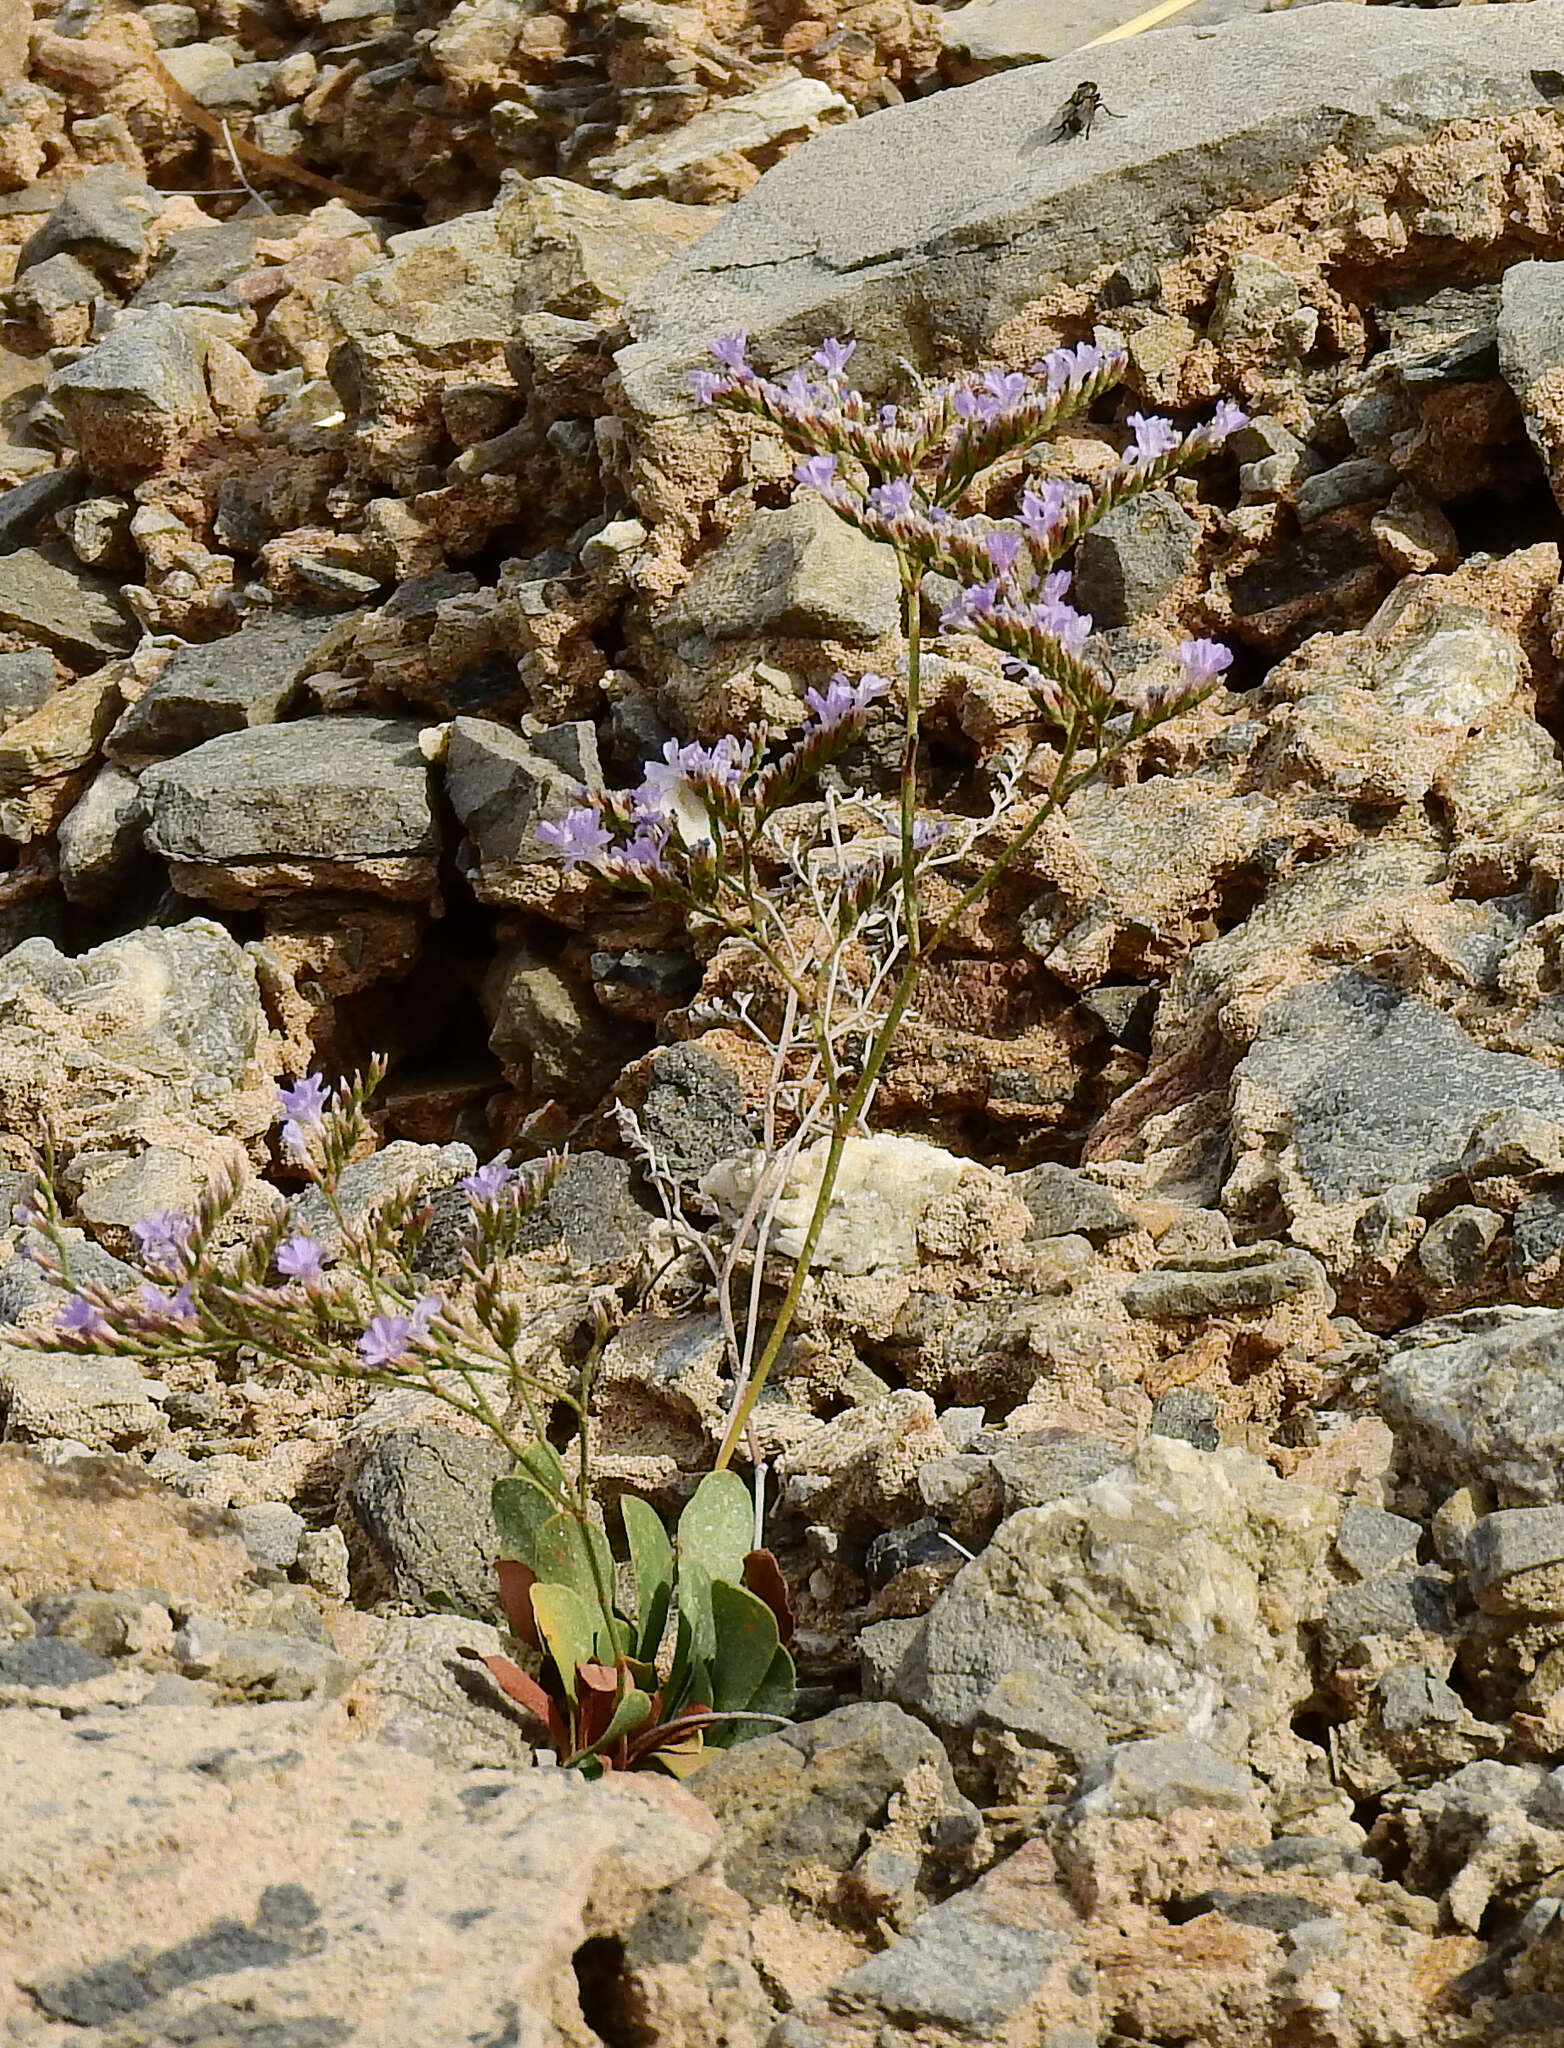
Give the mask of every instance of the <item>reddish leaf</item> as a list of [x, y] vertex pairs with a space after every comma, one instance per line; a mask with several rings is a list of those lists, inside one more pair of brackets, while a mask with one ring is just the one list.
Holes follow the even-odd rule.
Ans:
[[767, 1548], [752, 1550], [746, 1557], [743, 1572], [743, 1586], [770, 1607], [777, 1624], [779, 1639], [783, 1646], [791, 1644], [795, 1631], [795, 1619], [785, 1581], [776, 1559]]
[[609, 1728], [618, 1701], [619, 1681], [617, 1672], [597, 1662], [577, 1666], [577, 1705], [574, 1749], [579, 1750], [591, 1749]]
[[569, 1747], [569, 1732], [557, 1704], [536, 1681], [507, 1658], [486, 1655], [469, 1648], [462, 1648], [457, 1652], [463, 1658], [483, 1665], [505, 1694], [525, 1708], [547, 1727], [553, 1747], [562, 1753]]
[[537, 1574], [528, 1566], [516, 1560], [498, 1560], [495, 1567], [499, 1581], [500, 1600], [513, 1635], [526, 1646], [541, 1651], [544, 1647], [536, 1625], [531, 1598], [532, 1589], [537, 1581]]

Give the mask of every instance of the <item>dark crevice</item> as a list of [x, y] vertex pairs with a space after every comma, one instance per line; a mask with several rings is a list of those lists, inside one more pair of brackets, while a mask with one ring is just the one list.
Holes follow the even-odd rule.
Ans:
[[634, 2010], [639, 2004], [627, 1971], [625, 1944], [618, 1937], [602, 1935], [589, 1938], [578, 1947], [572, 1958], [582, 2016], [595, 2036], [609, 2048], [655, 2048], [656, 2032]]

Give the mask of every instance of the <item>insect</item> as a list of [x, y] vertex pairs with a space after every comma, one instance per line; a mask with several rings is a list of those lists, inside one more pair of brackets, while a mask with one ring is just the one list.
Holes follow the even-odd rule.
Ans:
[[1059, 111], [1047, 136], [1050, 142], [1089, 137], [1094, 122], [1100, 113], [1111, 118], [1123, 118], [1106, 107], [1096, 81], [1084, 80], [1075, 89]]

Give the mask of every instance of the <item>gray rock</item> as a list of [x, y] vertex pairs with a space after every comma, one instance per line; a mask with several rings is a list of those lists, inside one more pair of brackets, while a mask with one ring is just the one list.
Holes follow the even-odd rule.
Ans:
[[253, 615], [237, 632], [213, 643], [176, 648], [159, 676], [122, 715], [105, 744], [113, 760], [134, 762], [181, 753], [223, 733], [277, 722], [291, 706], [319, 648], [335, 624], [329, 617], [278, 610]]
[[690, 581], [655, 622], [657, 634], [666, 644], [699, 643], [764, 634], [829, 636], [865, 646], [895, 630], [900, 614], [900, 586], [893, 550], [851, 529], [812, 494], [804, 494], [786, 508], [757, 510], [699, 562]]
[[1518, 698], [1525, 675], [1525, 656], [1514, 637], [1483, 614], [1467, 607], [1445, 606], [1417, 633], [1396, 644], [1372, 672], [1372, 692], [1399, 712], [1450, 728], [1466, 728], [1487, 713]]
[[1420, 1524], [1408, 1518], [1356, 1501], [1345, 1507], [1335, 1539], [1336, 1554], [1362, 1580], [1415, 1563], [1422, 1534]]
[[1251, 1773], [1199, 1740], [1164, 1735], [1118, 1744], [1085, 1768], [1076, 1787], [1070, 1811], [1073, 1816], [1164, 1819], [1184, 1808], [1237, 1813], [1252, 1812], [1258, 1807], [1259, 1787]]
[[1525, 1109], [1505, 1107], [1480, 1120], [1460, 1161], [1461, 1173], [1474, 1184], [1490, 1178], [1527, 1178], [1542, 1174], [1564, 1174], [1564, 1125]]
[[277, 1572], [287, 1572], [297, 1561], [301, 1540], [306, 1532], [305, 1521], [285, 1501], [260, 1501], [241, 1506], [235, 1510], [241, 1537], [253, 1562]]
[[148, 255], [150, 225], [163, 209], [163, 195], [118, 165], [94, 165], [80, 170], [41, 227], [24, 243], [17, 262], [20, 275], [61, 254], [70, 254], [107, 281], [121, 286], [129, 282]]
[[11, 1643], [0, 1643], [0, 1687], [53, 1688], [69, 1686], [107, 1674], [113, 1667], [110, 1661], [65, 1638], [46, 1634]]
[[58, 409], [89, 473], [107, 482], [130, 485], [166, 465], [188, 439], [213, 424], [202, 360], [188, 321], [173, 307], [154, 307], [125, 318], [106, 338], [48, 380], [47, 396]]
[[1044, 1163], [1015, 1176], [1010, 1185], [1032, 1214], [1033, 1224], [1029, 1236], [1040, 1239], [1079, 1234], [1097, 1246], [1136, 1228], [1110, 1192], [1065, 1165]]
[[[29, 939], [0, 959], [0, 1017], [10, 1024], [26, 1009], [28, 992], [36, 991], [69, 1015], [91, 1015], [95, 1040], [129, 1071], [143, 1065], [148, 1074], [177, 1079], [184, 1109], [264, 1079], [255, 1064], [264, 1024], [254, 963], [223, 927], [200, 917], [175, 926], [144, 928], [70, 959], [45, 938]], [[103, 1033], [99, 1021], [119, 1007], [128, 1021], [119, 1032]]]
[[1110, 1743], [1105, 1723], [1075, 1688], [1045, 1668], [1023, 1667], [1000, 1676], [976, 1711], [975, 1726], [996, 1729], [1015, 1737], [1023, 1749], [1048, 1751], [1080, 1768], [1105, 1751]]
[[1183, 1439], [1200, 1451], [1213, 1451], [1219, 1447], [1220, 1433], [1214, 1400], [1204, 1388], [1181, 1387], [1173, 1389], [1159, 1397], [1154, 1406], [1149, 1426], [1151, 1433]]
[[1084, 535], [1078, 546], [1074, 601], [1091, 613], [1099, 630], [1122, 626], [1146, 617], [1175, 589], [1192, 568], [1199, 528], [1169, 492], [1150, 490], [1114, 508]]
[[[1500, 368], [1522, 406], [1529, 436], [1538, 447], [1557, 497], [1561, 481], [1556, 433], [1556, 401], [1549, 397], [1548, 384], [1564, 361], [1564, 263], [1529, 261], [1507, 267], [1503, 278], [1497, 331]], [[1542, 409], [1533, 409], [1532, 394], [1538, 386]]]
[[1118, 1741], [1201, 1726], [1224, 1753], [1241, 1757], [1251, 1742], [1283, 1740], [1290, 1707], [1310, 1695], [1313, 1684], [1298, 1647], [1301, 1622], [1321, 1597], [1325, 1553], [1338, 1516], [1334, 1496], [1276, 1478], [1262, 1462], [1232, 1448], [1204, 1454], [1178, 1439], [1151, 1436], [1135, 1452], [1133, 1462], [1071, 1495], [1009, 1516], [990, 1544], [937, 1601], [889, 1677], [895, 1697], [945, 1731], [967, 1731], [998, 1679], [1016, 1668], [1036, 1668], [1074, 1688]]
[[[1106, 1473], [1126, 1465], [1129, 1455], [1123, 1447], [1096, 1436], [1079, 1436], [1055, 1443], [1019, 1444], [999, 1443], [987, 1451], [987, 1461], [1002, 1489], [1004, 1512], [1010, 1515], [1023, 1508], [1038, 1507], [1081, 1491]], [[984, 1448], [980, 1440], [973, 1449]]]
[[1281, 995], [1265, 1010], [1254, 1042], [1237, 1069], [1236, 1084], [1262, 1093], [1296, 1157], [1297, 1170], [1315, 1197], [1337, 1203], [1377, 1195], [1397, 1185], [1423, 1185], [1455, 1169], [1477, 1121], [1498, 1108], [1516, 1105], [1564, 1122], [1564, 1078], [1530, 1058], [1482, 1050], [1457, 1023], [1421, 1001], [1355, 970]]
[[146, 815], [138, 778], [113, 764], [104, 765], [60, 825], [57, 833], [60, 883], [68, 902], [84, 908], [102, 908], [114, 901], [130, 879], [141, 854]]
[[[360, 1224], [395, 1194], [421, 1195], [427, 1200], [451, 1192], [461, 1199], [464, 1223], [469, 1212], [466, 1195], [453, 1185], [477, 1167], [477, 1156], [468, 1145], [427, 1146], [400, 1139], [345, 1167], [336, 1190], [336, 1208], [350, 1224]], [[333, 1252], [341, 1246], [341, 1231], [332, 1207], [319, 1190], [312, 1187], [301, 1192], [290, 1204], [290, 1228], [315, 1236]]]
[[0, 1439], [34, 1443], [69, 1437], [95, 1451], [120, 1451], [155, 1445], [167, 1436], [168, 1423], [156, 1400], [164, 1391], [161, 1382], [144, 1378], [131, 1360], [68, 1353], [24, 1350], [0, 1343]]
[[1182, 1318], [1259, 1309], [1317, 1294], [1330, 1298], [1323, 1266], [1312, 1255], [1292, 1247], [1264, 1242], [1228, 1251], [1181, 1255], [1178, 1261], [1133, 1277], [1121, 1298], [1130, 1315], [1147, 1318]]
[[1426, 1664], [1397, 1665], [1376, 1687], [1376, 1704], [1382, 1725], [1389, 1734], [1404, 1736], [1426, 1728], [1431, 1723], [1456, 1724], [1465, 1712], [1459, 1695]]
[[1527, 1198], [1518, 1206], [1513, 1217], [1509, 1262], [1512, 1273], [1522, 1277], [1547, 1264], [1564, 1248], [1564, 1194], [1556, 1190], [1547, 1190]]
[[[61, 1300], [60, 1290], [42, 1274], [33, 1256], [47, 1250], [46, 1240], [32, 1228], [21, 1232], [14, 1253], [0, 1269], [0, 1323], [15, 1322], [23, 1310], [41, 1302]], [[120, 1293], [138, 1286], [141, 1276], [137, 1270], [108, 1253], [78, 1230], [66, 1229], [68, 1276], [72, 1281], [95, 1280]], [[7, 1210], [22, 1190], [7, 1190]]]
[[258, 240], [278, 241], [297, 231], [298, 219], [266, 213], [177, 230], [161, 238], [151, 274], [129, 302], [137, 308], [152, 305], [215, 305], [229, 310], [239, 303], [225, 288], [236, 277], [257, 267], [253, 248]]
[[[905, 2029], [947, 2030], [977, 2040], [994, 2039], [1022, 2023], [1027, 2010], [1049, 1987], [1069, 1998], [1065, 1980], [1072, 1974], [1085, 1985], [1092, 1976], [1073, 1937], [1055, 1929], [1018, 1922], [1013, 1911], [989, 1910], [989, 1895], [1003, 1887], [1003, 1864], [991, 1878], [920, 1915], [910, 1930], [889, 1948], [845, 1972], [830, 1989], [830, 2004], [839, 2011], [880, 2014], [900, 2032]], [[879, 2038], [893, 2038], [889, 2024]]]
[[678, 1044], [659, 1053], [655, 1059], [639, 1121], [660, 1165], [680, 1181], [697, 1181], [718, 1162], [749, 1150], [755, 1140], [743, 1114], [743, 1088], [739, 1076], [723, 1059], [695, 1044]]
[[1082, 995], [1078, 1007], [1097, 1019], [1115, 1043], [1144, 1055], [1150, 1052], [1152, 1027], [1156, 1016], [1160, 990], [1144, 984], [1125, 984], [1097, 988]]
[[914, 1776], [932, 1777], [937, 1794], [926, 1828], [930, 1850], [943, 1849], [948, 1858], [975, 1839], [982, 1828], [978, 1813], [956, 1788], [943, 1747], [926, 1727], [889, 1702], [845, 1705], [813, 1721], [758, 1735], [712, 1756], [691, 1781], [692, 1789], [724, 1826], [727, 1880], [756, 1907], [785, 1902], [808, 1870], [847, 1871], [887, 1822], [890, 1807]]
[[525, 945], [504, 949], [494, 959], [481, 992], [491, 1022], [489, 1048], [505, 1066], [519, 1068], [532, 1091], [575, 1101], [590, 1100], [611, 1084], [635, 1046], [633, 1031], [600, 1008], [589, 981], [570, 964]]
[[595, 730], [588, 721], [569, 722], [530, 737], [488, 720], [460, 716], [451, 722], [444, 765], [445, 790], [482, 868], [501, 863], [534, 863], [558, 858], [535, 837], [537, 824], [558, 818], [580, 801], [582, 789], [603, 786]]
[[439, 844], [425, 761], [412, 722], [342, 714], [224, 734], [148, 771], [141, 784], [150, 815], [147, 844], [174, 861], [207, 864], [286, 862], [325, 866], [396, 859], [431, 867]]
[[1307, 526], [1335, 511], [1361, 504], [1379, 505], [1388, 501], [1402, 480], [1399, 473], [1387, 464], [1368, 457], [1360, 457], [1343, 462], [1309, 477], [1300, 484], [1295, 499], [1296, 513], [1300, 526]]
[[1489, 1489], [1502, 1507], [1551, 1505], [1564, 1500], [1564, 1314], [1549, 1310], [1511, 1311], [1503, 1320], [1445, 1342], [1414, 1344], [1384, 1358], [1379, 1371], [1379, 1408], [1396, 1435], [1399, 1455], [1419, 1475]]
[[351, 1680], [351, 1666], [326, 1645], [304, 1636], [270, 1629], [233, 1627], [210, 1616], [191, 1614], [174, 1637], [173, 1654], [184, 1677], [209, 1680], [228, 1694], [258, 1700], [288, 1701], [341, 1694]]
[[51, 653], [42, 646], [0, 654], [0, 729], [25, 717], [42, 706], [55, 692], [62, 680], [60, 667]]
[[34, 345], [53, 331], [58, 316], [75, 308], [89, 308], [105, 296], [105, 286], [95, 272], [70, 254], [60, 253], [28, 270], [0, 295], [7, 316], [21, 329], [31, 333]]
[[488, 1499], [493, 1482], [511, 1469], [511, 1458], [492, 1438], [470, 1436], [434, 1422], [377, 1432], [343, 1491], [343, 1506], [349, 1514], [362, 1547], [361, 1579], [365, 1585], [383, 1585], [393, 1597], [423, 1606], [443, 1605], [488, 1619], [498, 1615], [494, 1562], [500, 1551]]
[[1564, 1613], [1564, 1506], [1504, 1509], [1478, 1518], [1468, 1540], [1466, 1564], [1469, 1587], [1479, 1606], [1487, 1613]]
[[[1503, 1228], [1503, 1218], [1492, 1210], [1469, 1204], [1459, 1205], [1431, 1225], [1419, 1243], [1416, 1254], [1421, 1268], [1437, 1286], [1445, 1288], [1470, 1285], [1482, 1274], [1490, 1250]], [[1564, 1245], [1564, 1229], [1560, 1230], [1559, 1242]]]
[[1084, 5], [1059, 6], [1052, 0], [968, 0], [966, 4], [945, 12], [936, 23], [943, 47], [977, 67], [998, 69], [1020, 64], [1034, 64], [1062, 56], [1119, 24], [1122, 10], [1111, 0], [1086, 0]]
[[375, 1654], [355, 1677], [347, 1707], [356, 1729], [367, 1739], [467, 1771], [524, 1768], [531, 1763], [537, 1724], [501, 1694], [488, 1678], [458, 1653], [473, 1648], [486, 1655], [510, 1654], [506, 1641], [489, 1625], [460, 1615], [377, 1616]]
[[84, 487], [79, 473], [68, 469], [51, 469], [0, 493], [0, 552], [9, 551], [25, 542], [41, 519], [61, 511], [81, 495]]
[[110, 656], [127, 652], [139, 637], [139, 629], [121, 601], [119, 584], [84, 569], [67, 548], [54, 546], [18, 548], [0, 556], [0, 629], [16, 633], [79, 663], [95, 665]]
[[1320, 1651], [1326, 1666], [1334, 1668], [1354, 1645], [1370, 1637], [1415, 1643], [1426, 1637], [1447, 1638], [1453, 1633], [1449, 1576], [1431, 1566], [1391, 1572], [1331, 1591], [1316, 1632]]
[[563, 1240], [575, 1265], [592, 1267], [630, 1256], [644, 1243], [652, 1225], [651, 1214], [633, 1199], [630, 1162], [614, 1155], [590, 1151], [572, 1152], [521, 1240], [527, 1246]]
[[[1107, 45], [1044, 70], [1029, 66], [833, 129], [773, 169], [698, 242], [659, 271], [630, 310], [637, 343], [617, 357], [631, 409], [645, 418], [688, 415], [685, 372], [703, 360], [712, 335], [745, 328], [764, 368], [790, 367], [824, 332], [866, 336], [853, 370], [877, 390], [912, 337], [938, 332], [963, 357], [978, 358], [994, 334], [1053, 283], [1081, 281], [1105, 264], [1180, 252], [1213, 203], [1254, 209], [1283, 194], [1326, 147], [1342, 150], [1349, 166], [1463, 117], [1536, 106], [1531, 70], [1557, 61], [1552, 24], [1530, 7], [1478, 18], [1463, 8], [1433, 15], [1334, 8], [1229, 22], [1217, 32], [1166, 27], [1153, 40]], [[1046, 140], [1053, 114], [1084, 76], [1096, 81], [1108, 106], [1128, 110], [1066, 145]]]

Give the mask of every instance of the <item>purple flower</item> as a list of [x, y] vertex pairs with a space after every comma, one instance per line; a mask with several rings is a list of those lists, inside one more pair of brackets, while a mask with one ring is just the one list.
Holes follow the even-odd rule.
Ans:
[[895, 427], [899, 418], [899, 407], [893, 403], [882, 404], [878, 411], [877, 418], [878, 423], [882, 428], [890, 429]]
[[461, 1178], [459, 1185], [475, 1206], [494, 1203], [498, 1199], [511, 1179], [510, 1153], [507, 1148], [475, 1171]]
[[1021, 523], [1034, 538], [1046, 542], [1054, 530], [1068, 515], [1080, 497], [1082, 487], [1054, 479], [1046, 479], [1036, 490], [1028, 489], [1023, 493], [1020, 512]]
[[984, 374], [984, 387], [995, 402], [996, 407], [1007, 408], [1018, 404], [1028, 395], [1028, 378], [1021, 372], [1005, 372], [990, 370]]
[[914, 487], [910, 478], [898, 477], [870, 490], [867, 499], [869, 506], [882, 517], [891, 520], [904, 517], [912, 510], [914, 501]]
[[947, 822], [936, 819], [920, 818], [915, 820], [912, 835], [912, 841], [915, 851], [927, 851], [942, 840], [949, 830]]
[[711, 346], [710, 353], [734, 378], [750, 379], [754, 373], [747, 360], [748, 338], [747, 332], [741, 330], [718, 336]]
[[837, 377], [844, 371], [857, 346], [856, 341], [827, 338], [813, 354], [812, 360], [830, 377]]
[[991, 532], [985, 537], [984, 546], [991, 562], [1001, 576], [1008, 574], [1013, 567], [1021, 549], [1022, 541], [1020, 534], [1001, 529]]
[[310, 1154], [309, 1136], [322, 1130], [328, 1097], [325, 1084], [319, 1075], [308, 1074], [291, 1088], [283, 1087], [278, 1090], [279, 1103], [286, 1119], [281, 1126], [281, 1137], [284, 1153], [298, 1161], [308, 1161]]
[[665, 742], [661, 760], [648, 761], [636, 798], [637, 813], [646, 824], [667, 826], [670, 813], [677, 818], [681, 801], [687, 800], [692, 782], [699, 779], [736, 794], [751, 763], [751, 748], [730, 734], [722, 736], [710, 749], [694, 741], [681, 746], [675, 738]]
[[999, 402], [989, 394], [975, 391], [968, 387], [960, 387], [952, 394], [951, 401], [952, 409], [959, 418], [969, 423], [985, 421], [993, 416], [999, 409]]
[[1073, 575], [1071, 571], [1058, 569], [1051, 572], [1044, 578], [1041, 588], [1042, 600], [1049, 603], [1058, 603], [1066, 598], [1073, 582]]
[[716, 373], [699, 367], [688, 374], [688, 384], [696, 403], [701, 406], [709, 406], [728, 389], [728, 380]]
[[1172, 422], [1160, 416], [1134, 413], [1128, 416], [1127, 423], [1134, 436], [1134, 447], [1125, 458], [1140, 464], [1148, 464], [1172, 452], [1180, 446], [1182, 436]]
[[831, 680], [825, 692], [810, 687], [805, 693], [805, 703], [823, 731], [833, 732], [850, 722], [862, 719], [873, 702], [887, 693], [890, 687], [888, 679], [872, 673], [865, 674], [855, 686], [839, 671]]
[[794, 478], [799, 484], [824, 492], [834, 483], [837, 458], [830, 454], [818, 454], [799, 461], [794, 468]]
[[1055, 396], [1068, 388], [1078, 389], [1107, 366], [1110, 357], [1107, 352], [1090, 343], [1084, 343], [1074, 348], [1062, 348], [1051, 351], [1041, 363], [1031, 366], [1033, 373], [1044, 377], [1050, 395]]
[[186, 1283], [173, 1292], [144, 1282], [138, 1293], [141, 1314], [144, 1319], [157, 1323], [168, 1323], [187, 1327], [195, 1324], [196, 1316], [191, 1287]]
[[644, 826], [616, 853], [616, 858], [622, 866], [646, 876], [664, 870], [667, 841], [666, 832]]
[[301, 1281], [307, 1286], [321, 1282], [324, 1278], [325, 1248], [319, 1241], [305, 1233], [297, 1233], [284, 1240], [278, 1248], [275, 1261], [279, 1273], [287, 1279]]
[[1224, 399], [1217, 403], [1207, 430], [1213, 438], [1224, 440], [1248, 424], [1249, 415], [1233, 402]]
[[406, 1357], [415, 1344], [424, 1336], [441, 1303], [435, 1297], [424, 1297], [416, 1303], [409, 1316], [382, 1314], [372, 1318], [356, 1347], [364, 1363], [373, 1368], [390, 1367]]
[[954, 600], [941, 613], [941, 626], [946, 630], [964, 630], [993, 617], [998, 605], [997, 583], [993, 580], [961, 590]]
[[1093, 621], [1090, 615], [1079, 612], [1063, 602], [1046, 598], [1031, 607], [1031, 619], [1038, 629], [1057, 641], [1071, 654], [1079, 656], [1092, 632]]
[[1208, 638], [1185, 639], [1179, 646], [1178, 657], [1187, 684], [1192, 688], [1202, 689], [1208, 687], [1230, 667], [1234, 658], [1231, 650], [1222, 644]]
[[560, 820], [542, 822], [535, 829], [535, 839], [559, 852], [567, 870], [585, 864], [597, 864], [611, 843], [611, 835], [603, 825], [597, 811], [589, 806], [575, 807]]
[[793, 370], [777, 388], [786, 400], [797, 412], [805, 410], [815, 405], [817, 393], [806, 372], [801, 367]]
[[322, 1078], [315, 1074], [309, 1074], [291, 1087], [280, 1088], [278, 1092], [280, 1106], [284, 1115], [306, 1129], [317, 1130], [321, 1128], [328, 1099], [328, 1091]]
[[60, 1329], [86, 1338], [101, 1338], [109, 1335], [109, 1327], [98, 1307], [79, 1293], [73, 1293], [67, 1297], [56, 1320]]
[[151, 1271], [169, 1274], [177, 1273], [181, 1265], [194, 1229], [193, 1219], [183, 1213], [162, 1208], [132, 1223], [130, 1228], [143, 1262]]

